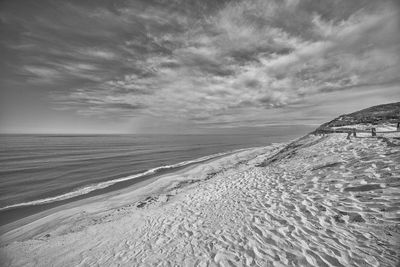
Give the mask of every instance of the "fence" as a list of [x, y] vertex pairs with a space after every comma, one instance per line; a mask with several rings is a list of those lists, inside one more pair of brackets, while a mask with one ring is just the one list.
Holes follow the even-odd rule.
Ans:
[[376, 131], [376, 129], [377, 128], [373, 127], [369, 130], [361, 130], [353, 128], [349, 128], [331, 129], [332, 128], [319, 129], [318, 132], [321, 133], [325, 134], [325, 133], [329, 134], [330, 133], [347, 133], [347, 139], [350, 139], [351, 134], [352, 135], [355, 137], [357, 137], [357, 133], [371, 133], [372, 138], [373, 137], [376, 137], [376, 134], [379, 133], [400, 133], [400, 122], [398, 123], [397, 124], [397, 129], [392, 131]]

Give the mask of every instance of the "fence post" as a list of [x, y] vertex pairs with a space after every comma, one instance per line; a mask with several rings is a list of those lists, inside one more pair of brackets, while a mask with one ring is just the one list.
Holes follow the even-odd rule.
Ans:
[[376, 128], [372, 128], [371, 131], [372, 136], [376, 136]]
[[397, 125], [397, 131], [400, 131], [400, 122], [398, 122]]
[[351, 132], [350, 133], [349, 131], [346, 139], [350, 140]]
[[353, 136], [356, 137], [356, 130], [357, 129], [353, 128]]

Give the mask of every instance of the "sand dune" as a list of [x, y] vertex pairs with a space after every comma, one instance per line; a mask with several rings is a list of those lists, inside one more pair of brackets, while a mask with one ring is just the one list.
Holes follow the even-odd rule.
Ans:
[[1, 253], [4, 266], [118, 266], [345, 266], [395, 266], [399, 263], [400, 239], [400, 152], [398, 144], [389, 140], [372, 138], [354, 138], [346, 141], [346, 134], [333, 134], [324, 136], [309, 135], [286, 146], [281, 145], [244, 151], [158, 180], [133, 193], [128, 190], [104, 200], [75, 207], [68, 212], [69, 216], [50, 224], [56, 217], [48, 217], [3, 234]]

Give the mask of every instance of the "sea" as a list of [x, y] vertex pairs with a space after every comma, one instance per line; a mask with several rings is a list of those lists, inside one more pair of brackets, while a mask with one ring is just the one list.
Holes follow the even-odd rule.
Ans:
[[253, 147], [267, 146], [272, 143], [285, 142], [300, 136], [310, 130], [305, 127], [298, 127], [294, 130], [280, 127], [256, 133], [189, 135], [160, 135], [156, 134], [110, 135], [0, 135], [0, 225], [4, 225], [40, 211], [68, 202], [126, 187], [155, 175], [161, 174], [214, 158], [236, 150]]

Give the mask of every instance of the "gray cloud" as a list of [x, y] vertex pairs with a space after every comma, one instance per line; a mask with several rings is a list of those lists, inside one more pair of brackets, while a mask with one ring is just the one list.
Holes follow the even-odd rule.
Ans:
[[357, 0], [353, 1], [316, 1], [306, 0], [266, 1], [262, 0], [246, 1], [134, 1], [3, 1], [0, 13], [0, 30], [3, 37], [0, 48], [5, 55], [1, 68], [4, 81], [46, 91], [53, 105], [62, 110], [70, 109], [86, 115], [107, 117], [126, 116], [168, 117], [174, 120], [184, 120], [202, 124], [226, 123], [235, 126], [244, 121], [263, 120], [265, 109], [288, 109], [317, 95], [371, 85], [392, 83], [397, 80], [400, 67], [399, 7], [392, 1]]

